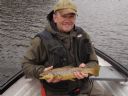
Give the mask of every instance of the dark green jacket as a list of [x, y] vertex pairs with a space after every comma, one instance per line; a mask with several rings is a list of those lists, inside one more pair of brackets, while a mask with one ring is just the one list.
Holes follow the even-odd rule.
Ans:
[[[90, 46], [91, 50], [89, 57], [88, 55], [88, 60], [86, 62], [79, 60], [75, 60], [78, 59], [76, 55], [75, 53], [74, 55], [74, 51], [78, 44], [75, 44], [75, 47], [74, 44], [74, 38], [79, 38], [81, 33], [84, 39], [85, 37], [91, 45], [91, 41], [88, 34], [82, 30], [81, 30], [80, 34], [77, 31], [78, 28], [74, 26], [74, 27], [71, 31], [67, 33], [63, 33], [58, 31], [55, 24], [54, 23], [52, 19], [52, 14], [51, 12], [48, 16], [49, 25], [45, 28], [45, 31], [49, 32], [59, 40], [60, 40], [64, 47], [65, 47], [68, 60], [66, 65], [77, 66], [79, 66], [79, 64], [84, 62], [85, 63], [90, 65], [90, 64], [94, 65], [98, 64], [98, 62], [94, 49], [92, 45]], [[49, 53], [46, 48], [46, 47], [43, 42], [43, 40], [39, 37], [37, 36], [32, 39], [32, 40], [30, 48], [28, 50], [25, 55], [22, 63], [22, 67], [24, 72], [27, 78], [28, 77], [33, 77], [38, 79], [41, 72], [43, 72], [43, 69], [52, 65], [52, 64], [49, 63], [49, 61], [48, 57]], [[53, 84], [50, 84], [45, 81], [41, 81], [47, 89], [52, 90], [54, 93], [59, 94], [67, 92], [72, 90], [77, 87], [79, 87], [84, 83], [88, 90], [88, 77], [87, 79], [72, 81], [65, 81]], [[78, 49], [83, 51], [84, 53], [84, 49], [78, 48]], [[75, 43], [77, 43], [76, 40]], [[79, 52], [75, 52], [77, 53]], [[78, 55], [80, 54], [76, 54]]]

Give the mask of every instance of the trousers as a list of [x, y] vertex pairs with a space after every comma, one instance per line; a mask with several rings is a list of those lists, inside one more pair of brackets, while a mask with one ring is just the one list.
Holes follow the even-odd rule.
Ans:
[[[92, 89], [91, 89], [89, 94], [84, 93], [84, 89], [79, 93], [81, 94], [75, 95], [46, 95], [43, 93], [41, 94], [44, 94], [40, 96], [113, 96], [111, 93], [107, 92], [106, 91], [101, 85], [100, 87], [100, 83], [99, 85], [96, 81], [94, 81]], [[108, 93], [109, 93], [109, 94], [108, 95]]]

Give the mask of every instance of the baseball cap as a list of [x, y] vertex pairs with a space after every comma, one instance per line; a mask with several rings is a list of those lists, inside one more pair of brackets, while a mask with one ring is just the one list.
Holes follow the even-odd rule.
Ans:
[[55, 5], [53, 8], [54, 12], [59, 11], [57, 10], [62, 10], [63, 12], [63, 14], [67, 14], [72, 13], [76, 14], [77, 12], [77, 8], [73, 1], [71, 0], [59, 0]]

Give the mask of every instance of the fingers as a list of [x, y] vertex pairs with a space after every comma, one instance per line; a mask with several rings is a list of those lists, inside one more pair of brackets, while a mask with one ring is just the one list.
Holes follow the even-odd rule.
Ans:
[[47, 71], [53, 69], [53, 66], [52, 66], [45, 68], [44, 71]]
[[[89, 76], [87, 75], [89, 74], [86, 74], [82, 72], [74, 72], [75, 77], [78, 79], [82, 79]], [[86, 67], [86, 64], [85, 63], [81, 63], [79, 66], [79, 67], [83, 67], [81, 68]]]
[[50, 83], [53, 81], [53, 78], [49, 79], [48, 78], [47, 82]]
[[[50, 83], [56, 83], [62, 81], [60, 77], [59, 79], [54, 78], [50, 78], [52, 79], [48, 79], [47, 82]], [[53, 69], [53, 66], [52, 66], [45, 68], [44, 71], [47, 71]]]
[[84, 63], [82, 63], [78, 66], [81, 67], [86, 67], [86, 64]]
[[61, 79], [55, 79], [55, 81], [54, 79], [52, 83], [56, 83], [62, 81]]
[[[86, 74], [82, 72], [75, 72], [74, 75], [75, 75], [77, 79], [82, 79], [89, 76], [87, 75], [89, 74]], [[86, 64], [85, 63], [81, 63], [79, 66], [79, 67], [83, 67], [81, 68], [86, 67]]]
[[61, 79], [55, 79], [53, 78], [46, 81], [49, 83], [56, 83], [62, 81]]
[[85, 79], [83, 78], [88, 77], [88, 74], [86, 74], [82, 72], [74, 72], [75, 77], [78, 79]]

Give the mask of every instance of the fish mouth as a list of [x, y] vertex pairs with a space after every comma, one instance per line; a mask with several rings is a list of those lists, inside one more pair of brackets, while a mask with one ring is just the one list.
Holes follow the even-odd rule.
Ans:
[[40, 80], [41, 79], [48, 80], [48, 79], [52, 79], [54, 76], [52, 74], [48, 74], [48, 75], [41, 76]]

